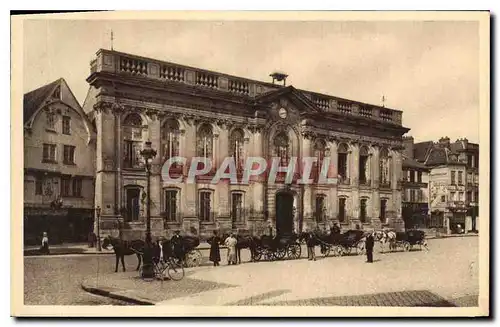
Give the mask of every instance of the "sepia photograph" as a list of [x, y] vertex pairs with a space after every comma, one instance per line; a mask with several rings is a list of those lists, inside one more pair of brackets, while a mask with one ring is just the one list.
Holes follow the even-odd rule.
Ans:
[[12, 316], [434, 316], [489, 316], [490, 208], [490, 12], [118, 12], [12, 15], [11, 143], [12, 148], [11, 277]]

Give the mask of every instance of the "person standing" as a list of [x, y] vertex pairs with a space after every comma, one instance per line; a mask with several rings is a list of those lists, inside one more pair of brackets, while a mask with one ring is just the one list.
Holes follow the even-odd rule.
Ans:
[[229, 237], [225, 240], [225, 245], [227, 246], [228, 250], [228, 265], [233, 264], [233, 265], [236, 264], [236, 249], [237, 241], [232, 232]]
[[308, 252], [308, 260], [311, 261], [316, 261], [315, 252], [315, 248], [316, 242], [314, 234], [311, 231], [307, 233], [307, 242], [306, 240]]
[[41, 244], [41, 248], [40, 250], [42, 254], [50, 254], [49, 246], [49, 242], [47, 232], [43, 232], [43, 235]]
[[221, 262], [220, 253], [220, 246], [221, 240], [218, 235], [216, 230], [213, 231], [213, 236], [207, 240], [210, 245], [210, 251], [209, 260], [213, 262], [214, 267], [219, 265], [220, 260]]
[[373, 263], [373, 256], [374, 240], [373, 233], [370, 233], [366, 238], [365, 246], [366, 246], [367, 263]]
[[184, 260], [184, 256], [182, 242], [182, 238], [180, 235], [180, 231], [176, 230], [174, 235], [171, 239], [171, 241], [173, 248], [173, 252], [174, 256], [178, 259], [181, 264], [183, 264]]

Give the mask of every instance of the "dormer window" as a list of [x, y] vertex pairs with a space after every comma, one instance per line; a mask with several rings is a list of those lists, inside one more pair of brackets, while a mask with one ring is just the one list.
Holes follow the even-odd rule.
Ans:
[[55, 113], [51, 112], [46, 112], [46, 125], [47, 129], [54, 130], [55, 130], [55, 126], [56, 118]]

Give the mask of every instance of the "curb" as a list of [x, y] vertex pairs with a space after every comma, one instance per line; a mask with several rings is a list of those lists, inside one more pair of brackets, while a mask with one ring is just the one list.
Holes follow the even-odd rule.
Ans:
[[114, 291], [109, 291], [104, 289], [93, 287], [84, 286], [84, 282], [81, 283], [81, 288], [85, 291], [89, 293], [110, 298], [137, 305], [155, 305], [155, 303], [149, 300], [143, 299], [138, 297], [126, 296], [118, 293], [123, 292], [118, 290]]

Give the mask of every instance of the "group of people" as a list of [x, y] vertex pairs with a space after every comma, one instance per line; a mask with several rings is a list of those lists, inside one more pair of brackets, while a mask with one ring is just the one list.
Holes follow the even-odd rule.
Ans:
[[214, 231], [212, 237], [207, 240], [210, 245], [210, 253], [209, 260], [213, 262], [214, 267], [220, 265], [221, 258], [220, 251], [220, 245], [223, 244], [227, 247], [227, 259], [228, 265], [233, 265], [237, 264], [237, 250], [236, 248], [237, 244], [237, 240], [234, 234], [232, 233], [223, 241], [221, 237], [218, 236], [218, 232]]
[[172, 237], [170, 241], [171, 246], [166, 248], [163, 246], [165, 239], [162, 237], [158, 238], [153, 245], [153, 251], [152, 256], [155, 263], [161, 262], [168, 258], [173, 257], [177, 259], [182, 263], [184, 260], [185, 251], [184, 251], [182, 242], [182, 238], [178, 229]]

